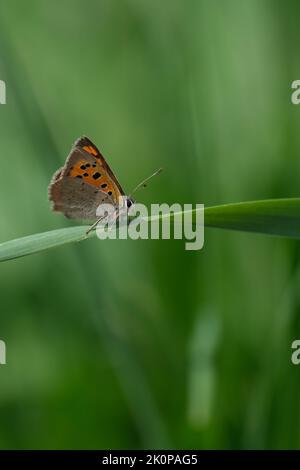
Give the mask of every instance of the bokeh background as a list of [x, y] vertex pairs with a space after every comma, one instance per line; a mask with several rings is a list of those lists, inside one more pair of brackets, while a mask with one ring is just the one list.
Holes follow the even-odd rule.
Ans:
[[[184, 251], [184, 241], [101, 241], [94, 239], [0, 265], [0, 337], [7, 343], [7, 365], [0, 367], [0, 449], [180, 448], [221, 449], [272, 448], [300, 448], [300, 368], [291, 364], [291, 342], [300, 337], [300, 251], [298, 242], [252, 234], [206, 229], [204, 250], [197, 252]], [[0, 8], [0, 78], [7, 84], [7, 104], [0, 107], [1, 188], [0, 192], [1, 241], [75, 224], [50, 211], [46, 189], [53, 172], [63, 163], [74, 140], [85, 133], [100, 147], [127, 191], [161, 165], [166, 171], [137, 196], [141, 202], [202, 203], [209, 205], [275, 197], [299, 196], [300, 162], [300, 108], [291, 104], [291, 82], [300, 78], [299, 31], [300, 3], [296, 0], [88, 0], [2, 0]]]

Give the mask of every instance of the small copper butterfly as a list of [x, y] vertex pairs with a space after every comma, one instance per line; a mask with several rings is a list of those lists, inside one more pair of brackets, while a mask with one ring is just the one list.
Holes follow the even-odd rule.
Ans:
[[[99, 205], [104, 203], [111, 204], [118, 210], [120, 197], [123, 197], [127, 209], [133, 205], [134, 201], [131, 196], [126, 196], [116, 177], [103, 156], [95, 145], [85, 136], [76, 140], [69, 154], [63, 167], [56, 171], [52, 178], [48, 190], [49, 199], [52, 203], [52, 210], [63, 213], [67, 218], [93, 220], [97, 218], [96, 211]], [[137, 186], [133, 192], [142, 186], [146, 186], [146, 182], [153, 176], [161, 172], [161, 168], [152, 175]], [[95, 224], [87, 231], [89, 232], [96, 224]]]

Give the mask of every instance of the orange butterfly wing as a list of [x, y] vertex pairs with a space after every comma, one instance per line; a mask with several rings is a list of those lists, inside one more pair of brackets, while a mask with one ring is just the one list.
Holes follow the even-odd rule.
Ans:
[[91, 219], [96, 218], [96, 210], [100, 203], [110, 203], [117, 207], [119, 203], [119, 198], [124, 195], [124, 192], [106, 161], [95, 145], [86, 137], [81, 137], [75, 142], [69, 155], [66, 160], [65, 165], [54, 174], [49, 186], [49, 198], [53, 205], [53, 210], [61, 212], [68, 217], [74, 218]]
[[[79, 150], [82, 154], [82, 160], [77, 161], [70, 170], [69, 176], [80, 177], [86, 182], [95, 186], [110, 196], [117, 202], [120, 196], [124, 195], [124, 192], [113, 172], [107, 163], [105, 159], [96, 146], [86, 137], [81, 137], [74, 144], [73, 150]], [[92, 162], [90, 161], [92, 156]]]

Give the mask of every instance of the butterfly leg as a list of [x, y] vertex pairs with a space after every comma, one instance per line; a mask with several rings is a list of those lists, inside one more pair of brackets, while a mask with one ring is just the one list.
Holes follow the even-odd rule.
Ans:
[[[104, 215], [97, 219], [96, 222], [93, 224], [92, 224], [86, 232], [86, 235], [88, 235], [98, 224], [100, 222], [108, 216]], [[110, 215], [114, 216], [115, 222], [117, 221], [120, 212], [117, 208], [114, 213]]]
[[97, 219], [95, 223], [91, 225], [87, 231], [86, 230], [86, 235], [88, 235], [98, 224], [100, 222], [107, 216], [105, 215], [102, 216], [98, 219]]

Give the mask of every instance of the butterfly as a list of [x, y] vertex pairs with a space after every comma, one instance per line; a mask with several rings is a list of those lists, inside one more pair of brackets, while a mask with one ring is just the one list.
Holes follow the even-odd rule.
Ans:
[[[117, 212], [120, 202], [120, 200], [127, 211], [134, 203], [132, 196], [126, 196], [119, 182], [103, 156], [97, 147], [87, 137], [83, 136], [76, 140], [68, 156], [64, 165], [54, 173], [48, 189], [49, 200], [52, 202], [52, 210], [63, 213], [67, 218], [78, 219], [95, 220], [97, 217], [96, 211], [100, 204], [110, 204], [114, 206]], [[142, 186], [146, 186], [146, 182], [153, 176], [159, 173], [161, 168], [152, 175], [137, 186], [133, 192]], [[90, 228], [94, 228], [95, 224]]]

